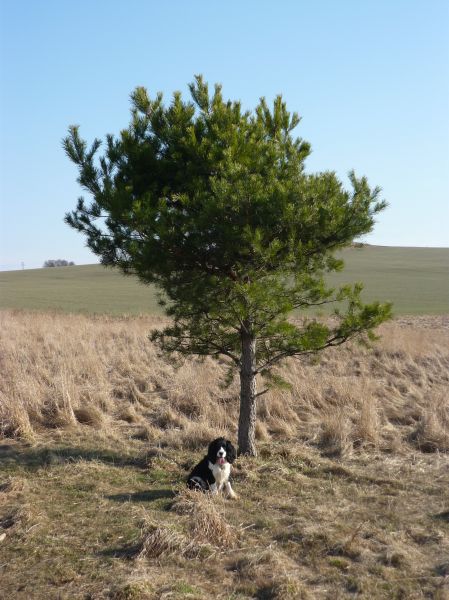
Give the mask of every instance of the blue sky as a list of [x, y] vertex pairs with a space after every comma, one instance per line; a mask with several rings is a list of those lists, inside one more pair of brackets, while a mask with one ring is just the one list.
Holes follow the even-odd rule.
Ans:
[[187, 85], [196, 73], [202, 73], [209, 82], [222, 82], [225, 97], [241, 99], [246, 109], [254, 107], [262, 95], [270, 99], [281, 92], [289, 108], [303, 116], [296, 133], [311, 142], [313, 152], [307, 163], [307, 171], [335, 170], [344, 181], [350, 168], [367, 176], [371, 184], [381, 186], [390, 205], [366, 240], [372, 244], [403, 246], [449, 246], [449, 3], [445, 0], [335, 0], [310, 2], [287, 0], [271, 1], [155, 0], [38, 1], [0, 0], [1, 75], [0, 134], [0, 270], [37, 267], [50, 258], [64, 258], [80, 264], [97, 261], [84, 246], [84, 238], [63, 223], [63, 215], [74, 207], [81, 190], [76, 182], [76, 170], [61, 150], [61, 140], [70, 124], [80, 124], [82, 136], [89, 140], [126, 127], [129, 119], [129, 93], [138, 85], [145, 85], [152, 95], [161, 89], [168, 100], [175, 89], [187, 94]]

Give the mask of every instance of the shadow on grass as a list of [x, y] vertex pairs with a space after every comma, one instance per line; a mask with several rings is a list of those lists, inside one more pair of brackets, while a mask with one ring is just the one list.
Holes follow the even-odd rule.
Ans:
[[175, 493], [173, 491], [166, 489], [155, 489], [151, 490], [143, 491], [131, 493], [123, 493], [106, 496], [107, 499], [112, 500], [118, 502], [149, 502], [165, 498], [169, 498], [171, 499], [175, 497]]
[[445, 522], [449, 523], [449, 511], [443, 511], [443, 512], [433, 515], [433, 518], [439, 520], [445, 521]]
[[47, 448], [35, 448], [12, 444], [0, 444], [0, 467], [8, 467], [21, 466], [30, 469], [37, 469], [41, 467], [68, 463], [81, 460], [102, 462], [106, 464], [124, 467], [132, 467], [143, 468], [147, 467], [148, 460], [146, 456], [132, 456], [120, 454], [109, 450], [94, 450], [71, 447]]
[[141, 549], [141, 544], [130, 544], [120, 547], [110, 548], [102, 550], [96, 553], [96, 555], [108, 558], [119, 558], [129, 560], [136, 558]]
[[274, 585], [269, 585], [261, 587], [257, 591], [255, 597], [255, 599], [260, 600], [274, 600], [279, 597]]

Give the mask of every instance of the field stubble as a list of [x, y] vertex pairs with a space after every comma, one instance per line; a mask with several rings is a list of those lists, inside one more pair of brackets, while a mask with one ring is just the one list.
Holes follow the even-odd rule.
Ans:
[[238, 459], [235, 478], [240, 500], [234, 502], [193, 495], [181, 489], [185, 476], [212, 437], [224, 434], [235, 440], [238, 405], [238, 382], [224, 391], [219, 384], [227, 364], [207, 359], [202, 362], [184, 359], [177, 368], [160, 358], [155, 347], [148, 341], [148, 332], [162, 323], [154, 317], [121, 318], [6, 311], [0, 313], [1, 340], [0, 427], [3, 439], [1, 448], [0, 513], [1, 575], [10, 598], [210, 598], [295, 598], [448, 598], [449, 557], [449, 398], [449, 319], [445, 316], [402, 318], [380, 328], [381, 340], [370, 350], [354, 344], [324, 353], [319, 362], [289, 361], [281, 370], [292, 389], [274, 389], [259, 399], [257, 435], [260, 452], [256, 459]]

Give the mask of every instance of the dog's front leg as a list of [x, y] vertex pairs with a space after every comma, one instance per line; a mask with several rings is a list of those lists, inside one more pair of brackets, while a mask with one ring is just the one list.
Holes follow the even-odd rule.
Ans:
[[226, 491], [229, 497], [233, 499], [237, 499], [238, 497], [233, 490], [230, 482], [229, 481], [225, 483], [225, 485]]
[[218, 490], [217, 485], [218, 484], [214, 483], [210, 485], [210, 490], [213, 495], [214, 495], [218, 494]]

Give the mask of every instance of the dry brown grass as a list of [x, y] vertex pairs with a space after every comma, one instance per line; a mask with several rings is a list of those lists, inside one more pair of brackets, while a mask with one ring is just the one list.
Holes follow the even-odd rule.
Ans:
[[155, 559], [164, 558], [172, 556], [192, 558], [198, 555], [201, 551], [201, 546], [195, 543], [184, 535], [166, 526], [159, 526], [151, 522], [146, 522], [143, 527], [142, 536], [138, 549], [135, 555], [135, 559]]
[[269, 598], [273, 600], [312, 600], [310, 595], [298, 576], [298, 568], [297, 563], [284, 552], [278, 548], [275, 543], [266, 548], [255, 548], [251, 555], [238, 556], [234, 561], [232, 568], [237, 578], [241, 581], [257, 581], [261, 595], [265, 594]]
[[188, 524], [190, 531], [190, 537], [196, 541], [209, 544], [222, 548], [231, 548], [236, 545], [238, 538], [238, 531], [226, 521], [225, 514], [226, 504], [222, 497], [215, 497], [195, 490], [183, 489], [177, 496], [172, 508], [179, 514], [188, 516]]
[[39, 519], [35, 509], [27, 499], [29, 494], [29, 485], [26, 479], [16, 476], [10, 476], [0, 482], [0, 542], [4, 542], [5, 538], [15, 537], [22, 540], [33, 528], [37, 526]]
[[[32, 440], [44, 429], [68, 429], [88, 426], [113, 437], [123, 424], [135, 426], [135, 435], [153, 442], [171, 447], [194, 449], [202, 447], [215, 435], [225, 434], [235, 438], [238, 406], [238, 382], [225, 391], [219, 386], [226, 365], [208, 359], [202, 363], [185, 359], [178, 368], [158, 357], [157, 349], [148, 341], [148, 332], [161, 324], [156, 318], [119, 318], [4, 311], [0, 313], [2, 379], [0, 383], [0, 430], [4, 435]], [[343, 457], [361, 449], [372, 448], [399, 453], [412, 446], [423, 451], [449, 451], [449, 329], [445, 318], [404, 319], [382, 326], [380, 340], [371, 351], [355, 345], [323, 353], [320, 363], [289, 360], [281, 372], [291, 385], [291, 390], [272, 390], [259, 400], [257, 438], [263, 442], [279, 439], [295, 439], [321, 448], [325, 455]]]
[[28, 487], [28, 484], [26, 480], [20, 477], [9, 476], [5, 481], [0, 483], [0, 502], [4, 501], [11, 498], [22, 494], [26, 492]]
[[133, 557], [137, 559], [162, 559], [172, 557], [192, 559], [198, 557], [207, 558], [224, 549], [235, 547], [238, 540], [238, 531], [226, 521], [224, 514], [224, 500], [220, 498], [214, 498], [207, 494], [183, 488], [177, 494], [171, 508], [174, 513], [181, 516], [181, 520], [175, 523], [155, 523], [151, 516], [146, 515], [143, 521], [141, 535], [137, 547], [132, 550]]
[[441, 393], [437, 396], [432, 397], [429, 401], [429, 405], [424, 409], [417, 424], [416, 430], [412, 432], [410, 436], [411, 441], [415, 443], [421, 451], [428, 452], [435, 452], [440, 451], [449, 452], [449, 412], [447, 407], [448, 401], [447, 396], [449, 395], [446, 391], [446, 396]]
[[218, 385], [227, 365], [221, 362], [184, 360], [178, 368], [160, 358], [146, 335], [159, 321], [149, 318], [119, 318], [12, 312], [0, 312], [0, 430], [3, 437], [0, 453], [0, 575], [7, 598], [48, 599], [143, 600], [169, 599], [272, 600], [357, 598], [447, 599], [449, 536], [448, 462], [449, 458], [449, 331], [447, 318], [400, 319], [381, 328], [382, 338], [371, 351], [355, 345], [326, 352], [319, 363], [290, 361], [281, 370], [292, 389], [273, 389], [259, 399], [257, 433], [260, 454], [256, 459], [238, 458], [233, 474], [239, 498], [236, 502], [182, 489], [188, 472], [201, 456], [212, 437], [224, 434], [235, 440], [238, 408], [238, 382], [225, 391]]

